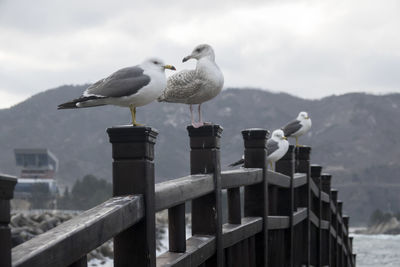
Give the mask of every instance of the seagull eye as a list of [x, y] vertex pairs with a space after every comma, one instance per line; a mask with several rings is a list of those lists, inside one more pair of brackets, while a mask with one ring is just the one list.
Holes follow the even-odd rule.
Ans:
[[202, 50], [199, 48], [198, 48], [194, 51], [199, 52]]
[[160, 63], [157, 61], [153, 61], [154, 64], [158, 65]]

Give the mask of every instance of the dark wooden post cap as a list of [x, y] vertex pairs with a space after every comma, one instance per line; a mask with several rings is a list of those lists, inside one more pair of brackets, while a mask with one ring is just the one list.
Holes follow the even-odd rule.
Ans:
[[123, 143], [140, 142], [144, 142], [155, 143], [156, 138], [159, 132], [153, 128], [144, 126], [139, 126], [124, 125], [120, 126], [115, 126], [106, 130], [109, 136], [111, 143]]
[[331, 182], [331, 178], [332, 176], [330, 174], [326, 173], [322, 173], [321, 176], [321, 188], [323, 191], [324, 192], [328, 194], [330, 193]]
[[297, 160], [310, 160], [311, 148], [312, 147], [306, 146], [300, 146], [302, 147], [297, 147], [295, 148], [296, 152], [296, 156]]
[[245, 148], [265, 148], [267, 139], [268, 138], [270, 134], [268, 130], [260, 128], [252, 128], [250, 129], [246, 129], [242, 131], [242, 135], [244, 140], [244, 144]]
[[190, 139], [190, 146], [192, 149], [205, 148], [220, 148], [220, 139], [223, 129], [220, 125], [212, 124], [208, 125], [205, 125], [201, 127], [197, 128], [196, 128], [192, 126], [188, 126], [187, 129]]
[[331, 194], [332, 200], [335, 202], [333, 203], [337, 203], [338, 191], [337, 189], [331, 189]]
[[322, 170], [322, 166], [313, 164], [312, 166], [311, 164], [311, 177], [316, 178], [320, 177], [321, 175]]
[[17, 182], [17, 178], [13, 177], [8, 175], [0, 174], [0, 199], [3, 200], [8, 200], [13, 198], [13, 196], [14, 188]]
[[346, 227], [347, 230], [349, 226], [349, 221], [350, 217], [347, 215], [343, 215], [343, 222]]
[[342, 200], [338, 200], [337, 203], [337, 207], [339, 211], [340, 214], [342, 214], [343, 202]]
[[158, 132], [154, 129], [150, 127], [140, 126], [125, 125], [123, 126], [117, 126], [107, 129], [110, 141], [112, 144], [112, 157], [115, 159], [139, 159], [146, 158], [144, 159], [154, 160], [154, 146]]

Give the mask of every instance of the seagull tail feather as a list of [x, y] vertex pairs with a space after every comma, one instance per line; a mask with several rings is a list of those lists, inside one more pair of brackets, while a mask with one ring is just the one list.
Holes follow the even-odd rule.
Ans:
[[241, 159], [229, 165], [229, 167], [233, 167], [239, 165], [244, 164], [244, 159]]
[[58, 105], [57, 109], [71, 109], [87, 107], [101, 106], [106, 104], [100, 102], [96, 102], [95, 100], [104, 99], [104, 97], [91, 96], [85, 97], [78, 98], [68, 102]]

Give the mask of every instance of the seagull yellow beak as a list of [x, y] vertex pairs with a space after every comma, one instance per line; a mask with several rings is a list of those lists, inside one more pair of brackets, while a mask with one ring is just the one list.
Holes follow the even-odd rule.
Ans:
[[308, 116], [306, 117], [305, 118], [305, 119], [309, 119], [311, 117]]
[[285, 137], [282, 137], [282, 139], [287, 140], [287, 137], [283, 136]]
[[172, 65], [166, 65], [165, 64], [164, 69], [176, 70], [176, 68]]

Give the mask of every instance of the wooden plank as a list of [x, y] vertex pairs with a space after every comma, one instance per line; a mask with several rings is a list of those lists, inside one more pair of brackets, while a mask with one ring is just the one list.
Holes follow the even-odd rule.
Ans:
[[285, 229], [289, 228], [290, 224], [290, 221], [289, 216], [268, 216], [268, 230]]
[[319, 228], [326, 230], [330, 229], [329, 228], [329, 221], [323, 220], [321, 220], [321, 227]]
[[191, 175], [176, 179], [156, 184], [155, 187], [155, 208], [157, 212], [164, 210], [185, 202], [199, 197], [208, 194], [214, 190], [214, 185], [213, 178], [212, 174], [197, 174], [195, 175]]
[[73, 263], [117, 234], [138, 222], [144, 215], [144, 209], [143, 196], [133, 196], [115, 197], [83, 213], [60, 225], [14, 248], [12, 251], [13, 266], [24, 266], [28, 267], [35, 266], [66, 266]]
[[311, 190], [316, 198], [319, 198], [319, 190], [317, 186], [314, 182], [313, 179], [310, 179], [310, 186]]
[[330, 201], [329, 196], [327, 193], [323, 192], [321, 192], [321, 201], [327, 203], [331, 202]]
[[83, 257], [73, 263], [68, 266], [69, 267], [87, 267], [87, 255], [84, 255]]
[[268, 171], [267, 175], [268, 179], [268, 183], [269, 185], [273, 185], [285, 188], [289, 188], [290, 186], [290, 182], [291, 178], [289, 176], [279, 173], [269, 170]]
[[331, 213], [332, 212], [334, 214], [336, 214], [336, 208], [333, 202], [330, 202]]
[[307, 208], [298, 208], [293, 214], [293, 220], [292, 222], [293, 226], [296, 225], [301, 222], [307, 218]]
[[263, 180], [262, 168], [241, 168], [240, 169], [225, 171], [221, 172], [221, 183], [222, 189], [234, 188], [237, 187], [250, 185], [258, 183], [261, 183]]
[[261, 217], [244, 217], [241, 224], [230, 224], [228, 223], [223, 225], [223, 247], [226, 248], [232, 246], [237, 243], [254, 235], [262, 231], [263, 225]]
[[295, 188], [305, 185], [307, 182], [307, 175], [303, 173], [295, 173], [294, 176], [293, 184], [294, 188]]
[[227, 194], [228, 214], [228, 223], [233, 224], [240, 224], [241, 222], [241, 203], [240, 188], [231, 188], [227, 189]]
[[215, 236], [207, 235], [195, 235], [186, 240], [186, 253], [165, 252], [157, 257], [157, 267], [167, 267], [171, 266], [178, 267], [182, 267], [199, 266], [212, 256], [215, 252], [216, 248], [216, 243]]
[[336, 231], [332, 225], [330, 227], [330, 232], [333, 237], [336, 238]]
[[185, 203], [183, 203], [168, 209], [168, 225], [169, 247], [169, 251], [174, 252], [181, 252], [181, 253], [186, 251], [186, 240], [185, 207]]
[[319, 228], [319, 219], [314, 213], [314, 212], [310, 210], [310, 220], [314, 225], [315, 227]]

